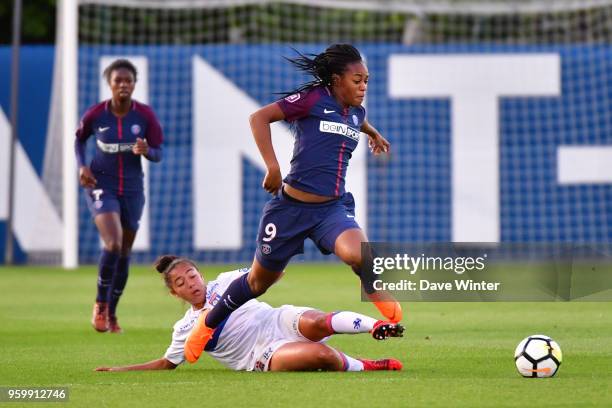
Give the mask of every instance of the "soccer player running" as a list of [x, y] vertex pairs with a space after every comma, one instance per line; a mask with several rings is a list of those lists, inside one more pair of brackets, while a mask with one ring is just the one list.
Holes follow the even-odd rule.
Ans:
[[[211, 357], [233, 370], [259, 371], [312, 371], [317, 370], [338, 371], [399, 370], [403, 367], [400, 361], [393, 359], [370, 360], [353, 358], [325, 344], [329, 336], [340, 333], [348, 334], [369, 333], [378, 341], [393, 337], [401, 337], [403, 329], [400, 325], [377, 320], [361, 314], [347, 311], [332, 313], [325, 313], [311, 308], [289, 305], [273, 308], [268, 304], [252, 299], [237, 309], [217, 330], [205, 350]], [[236, 279], [249, 273], [247, 268], [220, 274], [216, 280], [206, 283], [192, 260], [166, 254], [157, 260], [155, 267], [162, 275], [170, 293], [191, 305], [183, 317], [174, 326], [172, 341], [163, 357], [143, 364], [114, 367], [98, 367], [96, 371], [116, 371], [173, 369], [185, 361], [184, 344], [200, 315], [204, 315], [220, 300], [228, 286]]]
[[[104, 245], [98, 267], [97, 295], [93, 310], [92, 325], [98, 332], [122, 333], [116, 314], [116, 308], [127, 282], [131, 248], [135, 239], [145, 202], [141, 156], [153, 162], [159, 162], [162, 157], [162, 130], [152, 108], [131, 98], [137, 79], [137, 70], [129, 60], [119, 59], [111, 63], [103, 72], [112, 93], [112, 98], [92, 106], [85, 113], [76, 132], [75, 148], [79, 171], [80, 184], [86, 189], [86, 197], [89, 209]], [[88, 167], [86, 160], [86, 142], [91, 135], [96, 139], [95, 156]]]
[[[229, 286], [222, 299], [206, 317], [202, 317], [186, 344], [188, 360], [197, 359], [213, 332], [233, 311], [249, 300], [262, 294], [277, 280], [292, 256], [303, 252], [304, 241], [309, 237], [324, 254], [334, 253], [361, 277], [362, 256], [361, 245], [367, 238], [355, 219], [353, 195], [345, 191], [345, 176], [350, 158], [358, 143], [361, 131], [367, 134], [370, 150], [376, 155], [389, 152], [390, 144], [368, 121], [363, 103], [370, 74], [358, 50], [349, 44], [334, 44], [319, 54], [311, 57], [301, 54], [296, 58], [288, 60], [297, 68], [312, 75], [314, 80], [303, 85], [285, 98], [265, 106], [251, 115], [250, 120], [252, 133], [267, 168], [262, 188], [275, 196], [265, 205], [257, 234], [255, 258], [249, 273], [241, 276]], [[295, 132], [295, 141], [290, 173], [283, 180], [271, 140], [270, 124], [281, 120], [290, 121]], [[397, 322], [402, 318], [401, 306], [394, 300], [385, 300], [362, 278], [364, 289], [384, 317], [390, 321]]]

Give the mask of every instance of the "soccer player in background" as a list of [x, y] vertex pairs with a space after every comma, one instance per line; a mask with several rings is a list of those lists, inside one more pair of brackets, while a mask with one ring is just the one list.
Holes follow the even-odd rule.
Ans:
[[[148, 106], [131, 99], [137, 79], [137, 70], [129, 60], [117, 59], [104, 70], [104, 76], [112, 92], [111, 99], [91, 106], [85, 113], [76, 132], [75, 148], [79, 171], [80, 184], [86, 189], [86, 199], [94, 221], [103, 242], [103, 249], [99, 261], [96, 301], [93, 308], [92, 326], [100, 332], [122, 333], [117, 320], [116, 308], [127, 282], [131, 248], [134, 242], [145, 203], [141, 157], [157, 163], [162, 159], [162, 128], [152, 109]], [[90, 164], [86, 162], [86, 142], [91, 135], [97, 140], [95, 154]]]
[[[221, 325], [217, 328], [213, 337], [206, 347], [206, 351], [211, 357], [233, 370], [259, 371], [312, 371], [316, 370], [341, 371], [400, 370], [403, 364], [395, 359], [368, 360], [353, 358], [325, 344], [326, 339], [332, 335], [341, 333], [345, 334], [370, 333], [377, 340], [402, 336], [403, 329], [401, 325], [381, 321], [358, 313], [346, 311], [326, 313], [311, 308], [284, 305], [276, 309], [265, 303], [252, 299], [240, 307]], [[183, 317], [174, 326], [172, 341], [163, 357], [146, 363], [119, 367], [98, 367], [96, 371], [117, 371], [173, 369], [185, 361], [184, 352], [185, 341], [200, 315], [207, 313], [221, 298], [228, 285], [237, 278], [248, 273], [249, 269], [241, 269], [220, 274], [216, 280], [206, 283], [195, 264], [191, 260], [171, 255], [164, 255], [157, 260], [155, 267], [162, 275], [170, 293], [191, 305]]]
[[[312, 75], [314, 80], [301, 86], [285, 98], [265, 106], [251, 115], [250, 120], [252, 133], [267, 168], [262, 188], [275, 196], [265, 205], [256, 240], [257, 248], [250, 272], [241, 276], [229, 286], [222, 299], [205, 318], [201, 317], [185, 348], [196, 360], [215, 329], [237, 308], [249, 300], [262, 294], [277, 280], [292, 256], [303, 252], [304, 241], [309, 237], [324, 254], [334, 253], [361, 277], [362, 256], [361, 245], [367, 238], [355, 219], [353, 195], [345, 191], [345, 176], [351, 155], [357, 146], [361, 132], [367, 133], [370, 150], [376, 155], [389, 152], [390, 144], [366, 119], [366, 112], [362, 104], [366, 93], [369, 76], [368, 70], [358, 50], [350, 44], [334, 44], [312, 58], [302, 54], [289, 61], [300, 70]], [[293, 125], [295, 141], [290, 173], [283, 180], [271, 140], [270, 124], [283, 119]], [[386, 301], [362, 278], [363, 288], [385, 318], [396, 323], [402, 319], [401, 307], [394, 299]]]

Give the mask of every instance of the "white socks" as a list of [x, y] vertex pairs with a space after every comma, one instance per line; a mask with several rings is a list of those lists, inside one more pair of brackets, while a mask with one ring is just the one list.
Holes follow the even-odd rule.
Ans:
[[339, 352], [343, 360], [344, 364], [344, 370], [347, 371], [364, 371], [364, 364], [359, 360], [353, 358], [341, 352]]
[[369, 332], [377, 321], [378, 320], [358, 313], [347, 311], [331, 313], [328, 317], [328, 324], [335, 333], [350, 334], [365, 333]]

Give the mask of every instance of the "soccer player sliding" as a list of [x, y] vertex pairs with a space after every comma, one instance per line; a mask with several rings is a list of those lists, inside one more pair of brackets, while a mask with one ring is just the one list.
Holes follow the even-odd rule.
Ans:
[[[98, 267], [97, 295], [93, 310], [92, 325], [99, 332], [122, 333], [116, 314], [116, 308], [127, 282], [131, 249], [137, 233], [145, 202], [141, 156], [153, 162], [161, 161], [163, 136], [161, 126], [151, 108], [131, 98], [137, 79], [137, 70], [129, 60], [119, 59], [111, 63], [103, 72], [112, 93], [111, 99], [91, 106], [83, 116], [76, 134], [75, 148], [79, 171], [80, 184], [86, 189], [86, 197], [89, 209], [104, 245]], [[91, 164], [87, 165], [85, 154], [87, 139], [93, 135], [96, 140], [96, 151]]]
[[[259, 371], [346, 371], [401, 370], [402, 366], [400, 361], [393, 359], [370, 360], [353, 358], [324, 343], [333, 334], [347, 334], [370, 333], [378, 340], [402, 336], [403, 329], [401, 325], [382, 321], [354, 312], [344, 311], [333, 313], [325, 313], [311, 308], [286, 305], [276, 308], [254, 299], [241, 306], [220, 325], [205, 350], [211, 357], [233, 370]], [[156, 268], [162, 275], [170, 293], [192, 305], [175, 325], [171, 343], [163, 357], [143, 364], [113, 367], [98, 367], [96, 371], [119, 371], [173, 369], [184, 362], [184, 345], [199, 316], [204, 316], [220, 300], [228, 286], [236, 279], [247, 274], [250, 270], [242, 269], [220, 274], [216, 280], [206, 283], [193, 261], [172, 255], [164, 255], [156, 263]]]
[[[288, 60], [298, 69], [312, 75], [314, 79], [298, 88], [285, 98], [265, 106], [251, 115], [250, 120], [252, 133], [267, 168], [262, 187], [274, 196], [264, 207], [257, 236], [255, 257], [249, 273], [241, 276], [229, 285], [222, 298], [207, 316], [202, 315], [186, 343], [185, 350], [187, 361], [196, 361], [217, 327], [235, 310], [248, 301], [263, 294], [279, 278], [292, 256], [302, 253], [305, 239], [310, 238], [324, 254], [334, 253], [361, 277], [364, 290], [384, 317], [391, 322], [399, 322], [402, 318], [401, 306], [394, 299], [381, 296], [362, 275], [361, 242], [367, 242], [367, 238], [355, 219], [354, 201], [352, 195], [345, 191], [345, 177], [350, 158], [358, 143], [361, 131], [367, 135], [370, 149], [375, 155], [389, 152], [390, 144], [366, 119], [366, 112], [362, 104], [366, 93], [369, 76], [368, 70], [358, 50], [350, 44], [334, 44], [320, 54], [308, 56], [301, 54], [296, 58]], [[293, 125], [295, 141], [290, 173], [283, 180], [271, 140], [270, 124], [284, 119]]]

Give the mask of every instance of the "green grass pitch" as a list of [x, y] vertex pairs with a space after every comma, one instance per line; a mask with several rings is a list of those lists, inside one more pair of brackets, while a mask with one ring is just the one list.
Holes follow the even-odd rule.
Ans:
[[[449, 407], [453, 406], [544, 407], [612, 406], [612, 303], [404, 303], [406, 334], [404, 338], [378, 342], [366, 335], [333, 337], [330, 344], [353, 356], [376, 358], [393, 355], [405, 364], [402, 372], [320, 373], [250, 373], [230, 371], [205, 356], [195, 365], [182, 366], [173, 371], [112, 373], [93, 372], [96, 366], [145, 362], [162, 356], [170, 340], [172, 324], [181, 317], [187, 306], [167, 293], [159, 275], [149, 267], [133, 267], [126, 291], [117, 311], [125, 333], [121, 335], [95, 333], [89, 323], [95, 292], [96, 271], [92, 266], [73, 271], [44, 267], [1, 267], [0, 275], [0, 386], [65, 386], [70, 388], [70, 401], [64, 405], [75, 407], [124, 406], [169, 407], [345, 407]], [[326, 310], [353, 310], [377, 316], [374, 306], [360, 301], [357, 280], [346, 267], [335, 264], [308, 265], [292, 263], [283, 279], [261, 299], [275, 306], [283, 304], [307, 305]], [[515, 372], [513, 350], [523, 337], [538, 333], [547, 334], [559, 342], [564, 354], [563, 363], [556, 377], [549, 379], [523, 379]], [[232, 266], [202, 267], [206, 281]]]

